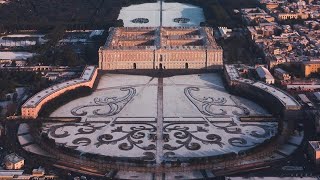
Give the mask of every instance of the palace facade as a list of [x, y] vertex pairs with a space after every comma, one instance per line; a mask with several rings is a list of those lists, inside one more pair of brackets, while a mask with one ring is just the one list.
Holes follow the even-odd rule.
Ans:
[[103, 70], [128, 69], [209, 69], [222, 68], [223, 62], [223, 51], [221, 47], [217, 45], [213, 35], [213, 29], [208, 27], [138, 27], [122, 27], [118, 28], [110, 28], [109, 32], [109, 36], [104, 46], [99, 49], [99, 67]]

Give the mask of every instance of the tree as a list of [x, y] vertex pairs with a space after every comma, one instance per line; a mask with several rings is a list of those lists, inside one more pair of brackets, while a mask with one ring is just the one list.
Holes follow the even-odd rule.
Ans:
[[81, 64], [81, 63], [78, 56], [70, 46], [65, 46], [67, 47], [64, 47], [62, 54], [62, 58], [64, 61], [63, 60], [62, 65], [72, 66], [76, 66]]
[[120, 20], [116, 20], [114, 24], [115, 27], [123, 27], [124, 25], [124, 23], [122, 19], [118, 19]]
[[12, 67], [16, 67], [16, 65], [17, 65], [15, 60], [13, 60], [11, 64]]
[[8, 116], [13, 115], [16, 110], [16, 104], [14, 103], [9, 103], [6, 108], [7, 112], [6, 111], [6, 116]]
[[310, 31], [312, 28], [312, 23], [308, 23], [308, 27]]
[[278, 28], [277, 27], [274, 31], [274, 35], [276, 36], [280, 36], [282, 32], [282, 30]]
[[11, 100], [11, 96], [9, 95], [6, 96], [6, 101], [10, 101]]
[[201, 22], [200, 25], [201, 27], [205, 27], [209, 25], [208, 24], [207, 22]]
[[15, 103], [17, 100], [18, 94], [15, 92], [12, 97], [12, 99]]

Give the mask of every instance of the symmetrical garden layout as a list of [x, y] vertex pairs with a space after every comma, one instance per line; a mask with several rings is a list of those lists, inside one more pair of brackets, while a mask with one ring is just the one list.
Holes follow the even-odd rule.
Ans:
[[42, 130], [48, 133], [49, 137], [55, 139], [56, 143], [87, 153], [98, 154], [123, 158], [136, 158], [150, 160], [155, 160], [159, 163], [167, 159], [179, 157], [184, 158], [211, 156], [219, 155], [249, 149], [274, 136], [277, 132], [277, 122], [241, 122], [238, 117], [260, 115], [270, 115], [263, 108], [248, 100], [229, 94], [224, 87], [220, 75], [212, 73], [211, 74], [187, 75], [164, 78], [158, 78], [143, 76], [112, 74], [102, 75], [96, 90], [89, 96], [74, 100], [61, 107], [51, 114], [52, 117], [82, 117], [81, 123], [45, 123]]
[[201, 22], [205, 22], [204, 14], [202, 8], [188, 4], [180, 3], [175, 3], [163, 2], [159, 1], [154, 3], [146, 3], [128, 6], [129, 7], [123, 7], [120, 12], [118, 19], [122, 19], [125, 27], [156, 27], [160, 26], [169, 27], [182, 27], [199, 26]]

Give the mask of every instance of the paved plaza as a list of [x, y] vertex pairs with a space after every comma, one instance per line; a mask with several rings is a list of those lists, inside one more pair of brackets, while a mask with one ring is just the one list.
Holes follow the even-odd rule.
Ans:
[[42, 130], [48, 133], [49, 137], [55, 139], [56, 143], [87, 153], [127, 158], [136, 158], [148, 160], [154, 160], [158, 163], [166, 159], [181, 157], [185, 158], [211, 156], [219, 155], [249, 149], [259, 144], [275, 135], [277, 131], [277, 122], [241, 122], [238, 117], [257, 115], [270, 115], [267, 111], [251, 101], [229, 94], [224, 87], [220, 74], [210, 73], [204, 74], [185, 75], [163, 78], [133, 75], [113, 74], [102, 75], [97, 88], [90, 96], [77, 99], [64, 105], [51, 114], [52, 117], [81, 117], [81, 123], [45, 123]]

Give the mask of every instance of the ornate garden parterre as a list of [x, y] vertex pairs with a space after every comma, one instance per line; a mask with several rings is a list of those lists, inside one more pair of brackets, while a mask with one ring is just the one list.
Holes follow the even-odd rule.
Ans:
[[[45, 123], [42, 130], [58, 144], [83, 152], [108, 156], [143, 159], [149, 161], [155, 160], [158, 155], [163, 159], [214, 156], [234, 152], [238, 152], [249, 149], [258, 145], [269, 139], [277, 133], [277, 122], [240, 122], [239, 116], [264, 115], [268, 113], [253, 103], [230, 94], [223, 88], [222, 83], [199, 78], [197, 85], [187, 85], [183, 78], [164, 79], [163, 90], [163, 99], [159, 99], [157, 88], [160, 84], [155, 80], [146, 78], [138, 82], [112, 82], [113, 76], [102, 78], [97, 89], [93, 94], [78, 101], [68, 103], [54, 112], [52, 116], [71, 116], [83, 117], [80, 123]], [[163, 101], [163, 108], [154, 108], [160, 105], [158, 101]], [[216, 74], [205, 74], [204, 76], [219, 76]], [[162, 152], [156, 149], [161, 144]], [[161, 128], [158, 121], [162, 121]], [[207, 85], [208, 81], [212, 84]], [[183, 103], [180, 107], [179, 103]]]

